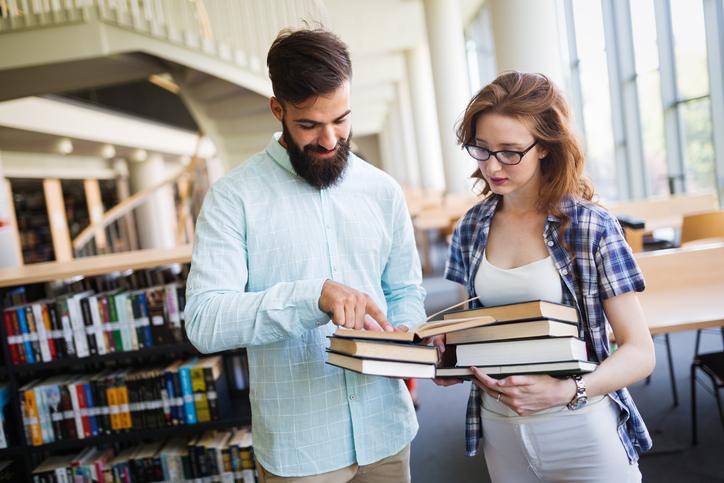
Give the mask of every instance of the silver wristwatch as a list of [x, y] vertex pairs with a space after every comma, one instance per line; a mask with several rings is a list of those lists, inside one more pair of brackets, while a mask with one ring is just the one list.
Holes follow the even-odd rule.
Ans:
[[575, 410], [579, 409], [583, 407], [587, 404], [587, 397], [585, 383], [581, 375], [575, 375], [570, 377], [576, 383], [576, 392], [574, 396], [571, 400], [567, 405], [568, 410]]

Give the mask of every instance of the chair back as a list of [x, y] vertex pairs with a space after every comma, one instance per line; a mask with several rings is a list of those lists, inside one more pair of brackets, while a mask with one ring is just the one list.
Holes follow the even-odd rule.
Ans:
[[681, 230], [681, 244], [709, 239], [715, 240], [720, 239], [724, 239], [724, 210], [712, 211], [694, 214], [684, 215]]

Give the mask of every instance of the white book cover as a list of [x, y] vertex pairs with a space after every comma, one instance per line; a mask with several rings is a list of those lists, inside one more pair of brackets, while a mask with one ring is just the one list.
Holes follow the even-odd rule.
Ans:
[[42, 362], [49, 362], [52, 360], [48, 341], [50, 334], [47, 332], [42, 313], [42, 307], [41, 303], [34, 303], [32, 307], [33, 316], [38, 337], [41, 352]]
[[461, 367], [470, 366], [490, 366], [576, 360], [587, 360], [587, 353], [584, 341], [571, 337], [530, 339], [496, 342], [492, 342], [468, 344], [461, 344], [456, 346], [457, 366]]
[[91, 296], [88, 300], [93, 324], [92, 329], [95, 336], [99, 355], [103, 355], [108, 353], [108, 349], [106, 345], [106, 339], [104, 331], [103, 322], [98, 305], [98, 300], [96, 296]]

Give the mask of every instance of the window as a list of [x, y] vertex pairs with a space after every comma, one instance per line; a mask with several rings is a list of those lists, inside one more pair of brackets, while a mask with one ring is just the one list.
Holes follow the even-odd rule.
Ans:
[[601, 6], [600, 2], [593, 2], [585, 0], [572, 1], [574, 26], [575, 32], [585, 32], [585, 35], [575, 35], [578, 58], [572, 60], [578, 67], [580, 78], [584, 132], [587, 151], [587, 171], [601, 197], [607, 199], [615, 199], [619, 197], [615, 180], [616, 173], [613, 136], [611, 120], [611, 111], [604, 35]]
[[655, 196], [663, 196], [669, 193], [668, 183], [661, 90], [661, 83], [658, 53], [655, 14], [653, 0], [637, 0], [629, 3], [630, 7], [639, 105], [640, 121], [647, 175], [648, 192]]

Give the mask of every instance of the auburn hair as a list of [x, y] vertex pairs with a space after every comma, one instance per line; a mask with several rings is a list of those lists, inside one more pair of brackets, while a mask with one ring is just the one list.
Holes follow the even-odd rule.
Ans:
[[[502, 74], [476, 94], [468, 104], [456, 132], [459, 145], [474, 144], [477, 121], [482, 114], [493, 113], [513, 118], [525, 124], [536, 140], [540, 149], [548, 153], [541, 161], [541, 182], [538, 203], [539, 210], [562, 218], [561, 236], [570, 221], [560, 208], [562, 200], [568, 196], [591, 202], [594, 194], [593, 186], [584, 174], [584, 152], [573, 130], [569, 106], [559, 88], [543, 74], [510, 71]], [[471, 177], [484, 184], [482, 195], [488, 195], [491, 191], [478, 167]]]

